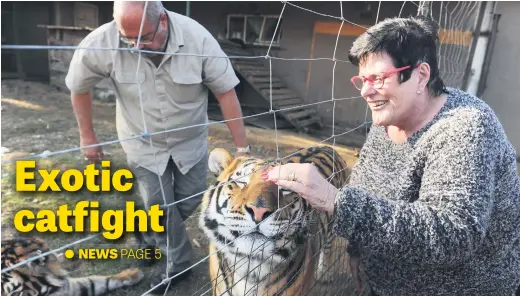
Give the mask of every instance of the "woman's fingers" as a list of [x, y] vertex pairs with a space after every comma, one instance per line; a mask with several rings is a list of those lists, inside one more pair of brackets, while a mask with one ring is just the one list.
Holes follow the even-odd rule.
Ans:
[[282, 164], [282, 166], [277, 166], [268, 170], [264, 175], [264, 180], [274, 182], [280, 179], [286, 179], [285, 172], [285, 168]]
[[303, 164], [293, 163], [289, 163], [281, 166], [277, 166], [271, 169], [264, 175], [264, 179], [268, 181], [286, 180], [295, 181], [299, 180], [302, 173], [304, 173], [304, 168]]
[[302, 184], [298, 182], [280, 179], [274, 183], [276, 184], [283, 188], [290, 190], [300, 195], [304, 195], [304, 192], [305, 194], [307, 188]]
[[326, 180], [312, 164], [296, 163], [290, 163], [273, 168], [264, 174], [264, 180], [272, 182], [285, 189], [293, 191], [308, 201], [315, 208], [332, 213], [334, 209], [334, 202], [338, 189], [336, 188]]

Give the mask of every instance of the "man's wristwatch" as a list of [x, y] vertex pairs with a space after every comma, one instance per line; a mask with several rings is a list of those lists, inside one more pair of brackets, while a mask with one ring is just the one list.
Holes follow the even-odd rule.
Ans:
[[237, 148], [236, 152], [239, 153], [250, 153], [251, 149], [250, 145], [249, 145], [245, 147], [237, 147]]

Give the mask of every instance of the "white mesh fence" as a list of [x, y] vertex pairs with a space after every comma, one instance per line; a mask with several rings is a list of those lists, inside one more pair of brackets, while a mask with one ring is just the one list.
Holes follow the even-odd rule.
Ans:
[[[280, 20], [289, 9], [298, 9], [310, 13], [316, 14], [322, 18], [334, 20], [340, 23], [332, 57], [304, 58], [279, 58], [271, 55], [275, 33], [265, 54], [260, 56], [246, 56], [204, 57], [213, 58], [246, 59], [267, 59], [269, 63], [270, 92], [269, 111], [259, 113], [234, 119], [211, 122], [203, 125], [211, 125], [223, 123], [233, 120], [265, 116], [272, 116], [274, 123], [274, 128], [276, 148], [276, 159], [272, 162], [266, 163], [265, 167], [275, 163], [279, 163], [298, 153], [299, 151], [286, 155], [281, 155], [278, 142], [277, 113], [286, 111], [296, 108], [313, 107], [321, 104], [332, 103], [332, 128], [330, 137], [320, 140], [318, 144], [331, 143], [336, 147], [336, 140], [369, 125], [368, 114], [368, 104], [365, 109], [363, 123], [347, 131], [338, 133], [336, 123], [336, 104], [340, 102], [345, 103], [355, 100], [363, 100], [362, 96], [346, 97], [337, 91], [337, 78], [336, 67], [338, 63], [349, 63], [336, 57], [338, 50], [347, 52], [348, 48], [337, 49], [344, 23], [364, 28], [373, 24], [359, 24], [344, 18], [344, 2], [337, 3], [339, 15], [330, 15], [307, 9], [304, 3], [298, 4], [283, 1], [283, 6], [280, 12], [275, 32], [279, 31], [281, 26]], [[440, 26], [440, 44], [438, 58], [441, 75], [445, 83], [449, 86], [459, 87], [463, 84], [464, 71], [468, 62], [472, 38], [470, 33], [476, 21], [478, 13], [479, 2], [430, 1], [422, 2], [415, 2], [407, 1], [402, 4], [399, 15], [403, 12], [405, 7], [410, 6], [427, 12]], [[272, 60], [288, 60], [304, 62], [311, 60], [317, 62], [321, 60], [333, 61], [331, 88], [331, 99], [278, 109], [274, 108], [272, 93], [272, 83], [273, 73]], [[139, 101], [141, 109], [142, 122], [144, 129], [140, 135], [134, 137], [103, 142], [99, 144], [53, 151], [5, 161], [3, 165], [19, 160], [44, 158], [79, 151], [85, 148], [117, 144], [123, 141], [130, 141], [142, 138], [146, 139], [151, 147], [154, 147], [153, 137], [192, 128], [201, 125], [193, 125], [156, 132], [150, 132], [147, 127], [147, 121], [142, 96], [143, 90], [138, 80], [139, 89]], [[2, 274], [29, 263], [41, 257], [56, 253], [99, 237], [102, 234], [95, 234], [72, 242], [2, 270]], [[73, 46], [37, 46], [3, 45], [2, 49], [22, 50], [43, 49], [52, 50], [75, 50], [80, 48]], [[166, 218], [168, 209], [188, 199], [204, 194], [206, 190], [170, 204], [164, 194], [162, 181], [159, 176], [159, 181], [163, 197], [163, 207]], [[83, 48], [85, 50], [132, 50], [138, 53], [138, 65], [136, 71], [136, 77], [143, 59], [142, 53], [149, 52], [135, 49]], [[204, 295], [211, 294], [212, 283], [198, 283], [198, 290], [192, 295]], [[332, 285], [320, 285], [317, 280], [312, 286], [314, 294], [318, 288], [321, 294], [328, 294], [332, 288], [339, 288]], [[334, 273], [347, 269], [345, 262], [338, 257], [336, 263], [329, 267], [334, 269]], [[380, 22], [380, 12], [385, 9], [385, 2], [378, 1], [375, 23]], [[233, 264], [235, 269], [251, 264], [249, 260], [236, 259]], [[211, 254], [207, 255], [193, 263], [192, 267], [202, 264], [207, 264]], [[264, 251], [262, 244], [253, 249], [253, 243], [249, 255], [253, 256]], [[280, 196], [278, 196], [278, 208], [275, 213], [283, 210], [290, 205], [280, 207]], [[352, 288], [353, 283], [349, 280], [341, 283], [346, 287]], [[153, 289], [143, 290], [141, 295], [148, 295]], [[334, 168], [332, 177], [343, 172]], [[250, 273], [255, 270], [256, 266], [247, 266]], [[246, 290], [240, 295], [255, 295]], [[202, 55], [188, 54], [177, 54], [182, 55], [203, 57]], [[165, 283], [179, 275], [168, 277]], [[235, 239], [251, 234], [247, 232]], [[143, 29], [144, 17], [139, 31]], [[314, 256], [319, 256], [319, 252], [315, 252]], [[4, 125], [2, 129], [10, 128]], [[229, 241], [228, 246], [235, 241]], [[274, 260], [268, 257], [264, 260]], [[179, 295], [185, 295], [180, 290]], [[185, 223], [194, 218], [190, 217]], [[303, 150], [311, 147], [302, 147]], [[334, 157], [341, 157], [335, 154]], [[340, 285], [338, 281], [335, 285]]]

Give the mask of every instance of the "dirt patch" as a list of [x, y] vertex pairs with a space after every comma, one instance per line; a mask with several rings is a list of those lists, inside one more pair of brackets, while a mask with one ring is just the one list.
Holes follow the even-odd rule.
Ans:
[[[33, 154], [50, 153], [66, 149], [74, 149], [80, 144], [76, 120], [73, 114], [69, 94], [57, 91], [48, 85], [14, 80], [2, 80], [2, 90], [1, 133], [3, 161]], [[88, 192], [80, 192], [75, 194], [55, 193], [20, 194], [15, 189], [13, 164], [2, 164], [2, 237], [8, 237], [16, 233], [12, 225], [14, 213], [21, 209], [34, 209], [53, 208], [57, 205], [68, 204], [72, 206], [79, 200], [103, 200], [106, 207], [120, 207], [127, 199], [134, 199], [136, 195], [113, 192], [106, 194], [95, 194]], [[283, 157], [299, 149], [318, 144], [322, 140], [287, 132], [267, 130], [247, 127], [247, 139], [254, 147], [252, 155], [264, 158], [274, 159], [278, 156]], [[168, 295], [200, 295], [208, 292], [210, 288], [207, 267], [207, 241], [198, 226], [198, 211], [185, 222], [195, 250], [195, 262], [202, 262], [194, 267], [194, 275], [188, 280], [175, 287]], [[67, 262], [73, 276], [116, 273], [127, 267], [135, 267], [137, 263], [132, 260], [76, 261], [72, 260]], [[95, 102], [93, 107], [94, 119], [94, 127], [99, 141], [104, 142], [117, 140], [115, 124], [115, 104]], [[52, 167], [81, 167], [86, 164], [80, 152], [76, 150], [39, 160], [37, 165]], [[233, 141], [225, 124], [210, 124], [209, 131], [209, 150], [218, 147], [234, 150]], [[95, 247], [130, 248], [136, 246], [134, 236], [128, 235], [117, 241], [111, 243], [100, 237], [72, 246], [73, 249]], [[142, 283], [136, 286], [120, 290], [112, 295], [140, 295], [148, 290], [148, 282], [164, 270], [164, 264], [160, 263], [152, 267], [144, 268], [146, 276]], [[47, 235], [40, 235], [47, 239], [51, 248], [59, 248], [80, 238], [84, 238], [86, 234], [72, 233], [52, 233]], [[119, 144], [112, 144], [104, 147], [114, 166], [125, 166], [125, 156]], [[336, 149], [351, 167], [356, 161], [356, 151], [337, 144]], [[212, 182], [212, 175], [207, 181]]]

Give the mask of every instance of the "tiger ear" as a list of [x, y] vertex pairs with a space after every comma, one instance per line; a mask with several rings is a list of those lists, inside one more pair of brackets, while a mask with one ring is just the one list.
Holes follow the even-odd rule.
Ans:
[[233, 159], [233, 157], [226, 149], [220, 148], [214, 148], [210, 153], [208, 161], [209, 170], [217, 176], [226, 168], [230, 165]]

